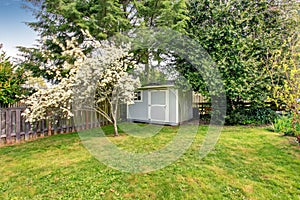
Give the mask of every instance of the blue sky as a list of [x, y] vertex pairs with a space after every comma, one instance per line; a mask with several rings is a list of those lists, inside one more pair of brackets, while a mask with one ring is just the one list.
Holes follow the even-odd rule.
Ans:
[[25, 3], [20, 0], [0, 0], [0, 43], [2, 43], [4, 51], [6, 52], [8, 56], [14, 57], [17, 55], [17, 51], [16, 46], [24, 46], [29, 47], [34, 45], [37, 34], [32, 30], [26, 26], [24, 22], [34, 21], [34, 18], [29, 10], [20, 7]]

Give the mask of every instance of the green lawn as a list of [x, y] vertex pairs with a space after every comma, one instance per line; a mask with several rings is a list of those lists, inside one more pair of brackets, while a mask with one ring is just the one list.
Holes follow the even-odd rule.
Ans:
[[[133, 174], [119, 171], [107, 167], [96, 159], [84, 148], [77, 133], [53, 136], [22, 144], [0, 148], [0, 199], [284, 199], [300, 199], [300, 149], [291, 137], [284, 137], [265, 128], [251, 127], [225, 127], [215, 148], [210, 154], [201, 160], [199, 158], [199, 150], [208, 126], [201, 126], [193, 143], [182, 157], [170, 165], [158, 171], [142, 174]], [[137, 151], [152, 150], [167, 144], [175, 135], [177, 127], [164, 127], [159, 134], [147, 139], [137, 138], [123, 134], [117, 138], [109, 138], [121, 148]], [[105, 127], [107, 132], [111, 131], [112, 127]]]

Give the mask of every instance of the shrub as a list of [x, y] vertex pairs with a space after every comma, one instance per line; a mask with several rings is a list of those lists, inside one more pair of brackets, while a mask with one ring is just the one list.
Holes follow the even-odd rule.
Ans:
[[6, 55], [6, 54], [1, 48], [1, 43], [0, 45], [0, 106], [6, 106], [13, 103], [17, 102], [21, 99], [19, 98], [22, 94], [26, 94], [26, 90], [21, 85], [25, 83], [25, 78], [23, 69], [19, 68], [12, 63]]
[[300, 134], [300, 124], [296, 122], [295, 129], [293, 129], [292, 122], [292, 118], [289, 114], [288, 116], [282, 116], [277, 118], [274, 123], [274, 131], [277, 132], [283, 133], [285, 135], [296, 136]]
[[256, 125], [269, 124], [273, 123], [277, 116], [276, 112], [270, 109], [271, 108], [257, 107], [251, 107], [249, 108], [242, 108], [236, 109], [227, 114], [226, 119], [226, 124], [231, 125], [243, 125], [254, 124]]

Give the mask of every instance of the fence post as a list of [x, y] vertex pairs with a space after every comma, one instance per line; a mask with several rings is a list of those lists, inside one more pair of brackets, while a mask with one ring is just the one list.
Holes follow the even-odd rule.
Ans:
[[6, 116], [6, 112], [4, 112], [4, 110], [0, 108], [0, 136], [1, 142], [0, 140], [0, 145], [5, 144], [6, 136], [6, 122], [5, 118]]
[[19, 142], [20, 142], [20, 138], [21, 126], [21, 109], [18, 109], [17, 107], [16, 112], [16, 141]]
[[11, 111], [8, 109], [6, 109], [6, 143], [9, 144], [11, 143]]

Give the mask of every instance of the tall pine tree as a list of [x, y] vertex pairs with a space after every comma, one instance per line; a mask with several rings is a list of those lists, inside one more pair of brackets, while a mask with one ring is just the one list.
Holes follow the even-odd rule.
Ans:
[[[185, 33], [188, 21], [186, 0], [171, 1], [163, 0], [159, 1], [155, 0], [142, 0], [138, 1], [118, 0], [51, 0], [24, 0], [33, 4], [32, 9], [37, 21], [28, 23], [28, 25], [40, 34], [41, 38], [42, 48], [51, 52], [50, 59], [54, 60], [57, 65], [62, 65], [66, 60], [72, 64], [72, 58], [67, 58], [61, 55], [62, 50], [61, 47], [51, 41], [53, 37], [57, 38], [61, 44], [73, 37], [77, 39], [78, 45], [82, 44], [84, 37], [81, 30], [88, 30], [90, 34], [98, 40], [104, 40], [118, 33], [123, 33], [136, 28], [152, 27], [167, 27]], [[38, 68], [39, 62], [44, 62], [48, 57], [41, 55], [40, 50], [32, 49], [20, 48], [27, 59], [22, 63], [28, 68], [35, 72], [37, 76], [43, 73], [46, 78], [50, 79], [53, 77]], [[147, 68], [150, 55], [154, 55], [147, 49], [134, 52], [138, 61], [145, 64]], [[91, 49], [86, 48], [86, 53], [90, 52]], [[154, 56], [158, 59], [159, 53]]]

